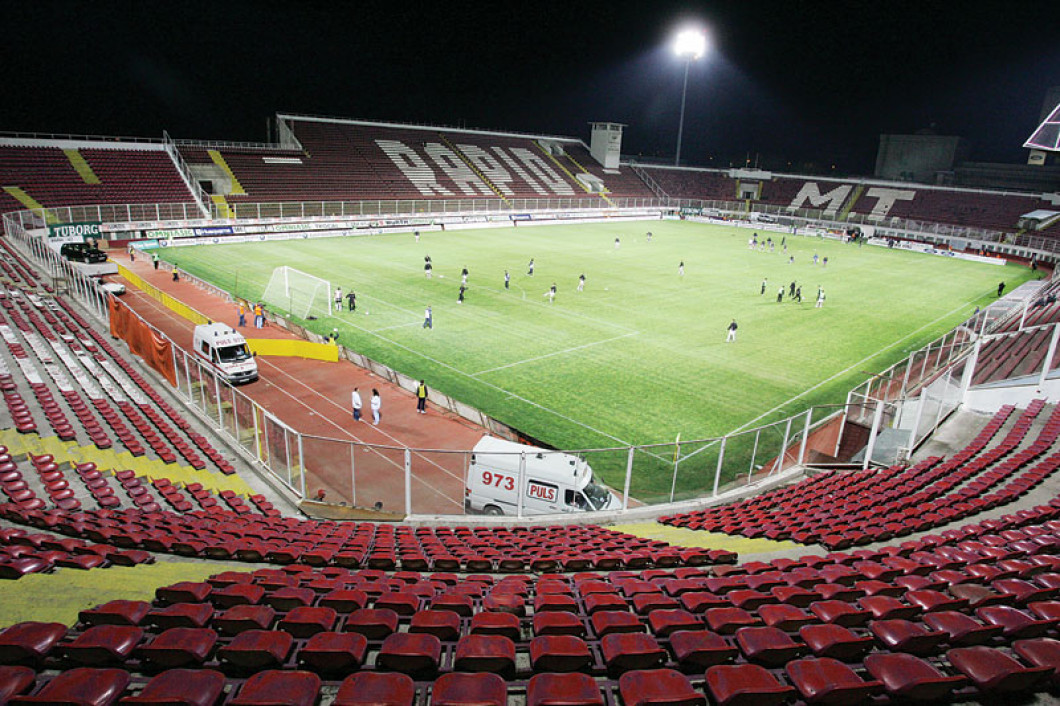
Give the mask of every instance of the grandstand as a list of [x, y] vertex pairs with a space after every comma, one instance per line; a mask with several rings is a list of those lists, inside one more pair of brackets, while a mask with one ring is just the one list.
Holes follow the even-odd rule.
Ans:
[[[685, 503], [605, 516], [523, 518], [408, 517], [394, 508], [411, 505], [410, 457], [497, 426], [453, 400], [430, 400], [451, 427], [418, 426], [408, 438], [354, 445], [348, 457], [327, 449], [323, 432], [296, 433], [283, 421], [296, 395], [260, 402], [215, 380], [181, 350], [176, 333], [192, 319], [232, 316], [227, 294], [126, 255], [128, 246], [164, 229], [174, 238], [258, 237], [243, 209], [271, 203], [405, 201], [491, 203], [482, 211], [622, 215], [622, 208], [655, 208], [657, 217], [724, 218], [752, 227], [749, 211], [832, 233], [872, 225], [879, 236], [992, 253], [1047, 267], [1053, 256], [1050, 228], [1029, 236], [1018, 224], [1023, 213], [1056, 205], [1044, 196], [778, 175], [623, 165], [616, 174], [599, 166], [578, 139], [284, 116], [283, 145], [133, 144], [129, 142], [0, 140], [6, 235], [0, 242], [0, 577], [11, 596], [0, 609], [0, 703], [231, 703], [451, 705], [841, 703], [925, 701], [995, 703], [1021, 693], [1046, 697], [1060, 685], [1060, 410], [1055, 379], [1060, 315], [1054, 281], [1015, 293], [854, 391], [833, 425], [814, 429], [813, 455], [793, 432], [750, 485]], [[154, 219], [100, 210], [101, 233], [131, 290], [122, 303], [42, 244], [48, 225], [70, 206], [198, 203], [217, 218]], [[314, 501], [307, 457], [317, 453], [373, 483], [386, 508], [371, 510], [363, 496]], [[267, 382], [279, 390], [349, 388], [335, 368], [291, 359]], [[411, 380], [350, 350], [360, 376], [406, 402]], [[894, 463], [874, 462], [891, 423], [915, 443]], [[271, 315], [264, 337], [281, 343], [315, 337]], [[75, 599], [63, 614], [40, 596], [89, 591], [98, 606]], [[394, 226], [412, 231], [429, 208], [413, 208]], [[298, 226], [345, 210], [304, 213], [280, 226]], [[194, 184], [208, 181], [214, 198], [206, 204]], [[329, 413], [320, 404], [312, 414], [324, 426]], [[380, 207], [364, 218], [378, 228]], [[652, 522], [608, 527], [635, 517]]]

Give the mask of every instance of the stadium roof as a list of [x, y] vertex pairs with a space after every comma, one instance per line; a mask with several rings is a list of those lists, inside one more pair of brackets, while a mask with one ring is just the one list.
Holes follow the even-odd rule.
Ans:
[[1028, 140], [1024, 143], [1024, 147], [1049, 151], [1060, 151], [1060, 104], [1058, 104], [1042, 124], [1036, 130]]

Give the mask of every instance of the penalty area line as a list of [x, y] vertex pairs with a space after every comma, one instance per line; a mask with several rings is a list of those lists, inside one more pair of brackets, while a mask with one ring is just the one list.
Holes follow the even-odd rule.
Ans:
[[568, 348], [521, 360], [492, 368], [470, 373], [470, 377], [477, 378], [478, 376], [514, 367], [520, 365], [533, 362], [577, 351], [623, 339], [633, 336], [639, 335], [639, 332], [635, 331], [625, 334]]

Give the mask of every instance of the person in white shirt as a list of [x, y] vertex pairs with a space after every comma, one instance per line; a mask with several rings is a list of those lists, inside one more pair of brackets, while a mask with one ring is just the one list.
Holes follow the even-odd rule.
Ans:
[[363, 403], [357, 387], [355, 387], [352, 392], [352, 412], [354, 421], [360, 421]]
[[380, 423], [381, 415], [381, 398], [377, 389], [373, 388], [370, 405], [373, 417], [373, 421], [374, 425], [378, 425]]

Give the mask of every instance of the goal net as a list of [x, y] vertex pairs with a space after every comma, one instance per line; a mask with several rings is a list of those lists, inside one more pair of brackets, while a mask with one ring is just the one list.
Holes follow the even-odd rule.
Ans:
[[328, 316], [332, 293], [331, 282], [288, 266], [281, 266], [274, 269], [263, 296], [264, 301], [277, 309], [288, 311], [296, 317], [307, 319], [311, 316], [318, 317]]

